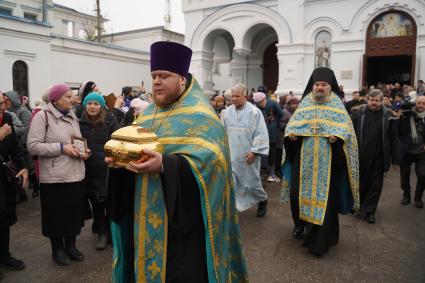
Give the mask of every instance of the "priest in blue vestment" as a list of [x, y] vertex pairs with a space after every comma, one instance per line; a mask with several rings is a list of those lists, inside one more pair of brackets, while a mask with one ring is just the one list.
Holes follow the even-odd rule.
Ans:
[[328, 68], [318, 68], [313, 71], [299, 107], [294, 113], [285, 129], [285, 141], [286, 157], [282, 169], [282, 202], [284, 203], [290, 200], [292, 216], [295, 226], [291, 235], [296, 239], [305, 238], [303, 245], [307, 247], [311, 253], [320, 256], [326, 253], [330, 246], [336, 245], [339, 240], [339, 226], [338, 213], [344, 214], [359, 209], [359, 168], [357, 140], [351, 120], [339, 96], [339, 88], [333, 71]]

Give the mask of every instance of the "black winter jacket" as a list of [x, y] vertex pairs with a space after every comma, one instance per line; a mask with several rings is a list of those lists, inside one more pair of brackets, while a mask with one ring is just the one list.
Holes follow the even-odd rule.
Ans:
[[[400, 118], [399, 125], [400, 152], [401, 159], [405, 158], [407, 154], [412, 143], [412, 137], [410, 121], [411, 115], [415, 115], [412, 110], [404, 113]], [[420, 135], [422, 139], [422, 142], [425, 141], [425, 120], [420, 118], [414, 117], [418, 136]]]
[[[8, 181], [6, 177], [6, 170], [2, 164], [0, 164], [0, 230], [6, 229], [12, 225], [17, 221], [16, 212], [16, 196], [17, 190], [16, 183]], [[27, 168], [25, 152], [21, 145], [18, 141], [13, 127], [12, 116], [7, 113], [3, 113], [3, 119], [0, 125], [8, 124], [12, 129], [12, 133], [0, 141], [0, 155], [5, 162], [12, 160], [20, 169]]]
[[[382, 106], [382, 113], [383, 111], [382, 122], [383, 127], [382, 130], [382, 146], [384, 153], [384, 172], [388, 171], [390, 167], [390, 163], [397, 165], [401, 164], [400, 163], [400, 155], [398, 133], [398, 121], [385, 106]], [[353, 113], [352, 117], [353, 123], [357, 138], [358, 142], [359, 149], [363, 146], [368, 146], [362, 144], [362, 140], [364, 124], [364, 119], [365, 115], [368, 110], [368, 105], [362, 105], [358, 112]]]
[[88, 189], [89, 196], [98, 202], [105, 202], [107, 194], [107, 175], [108, 169], [105, 161], [104, 146], [107, 141], [111, 139], [111, 134], [119, 128], [118, 121], [112, 113], [107, 112], [105, 123], [100, 123], [93, 126], [83, 114], [80, 120], [80, 129], [83, 136], [87, 141], [87, 146], [91, 151], [91, 155], [85, 162], [86, 175], [85, 179]]

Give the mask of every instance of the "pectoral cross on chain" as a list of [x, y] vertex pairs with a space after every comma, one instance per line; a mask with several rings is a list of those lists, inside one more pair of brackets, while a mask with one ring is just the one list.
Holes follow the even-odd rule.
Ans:
[[311, 126], [311, 128], [313, 132], [313, 134], [318, 134], [318, 129], [319, 131], [320, 127], [317, 122], [314, 122]]

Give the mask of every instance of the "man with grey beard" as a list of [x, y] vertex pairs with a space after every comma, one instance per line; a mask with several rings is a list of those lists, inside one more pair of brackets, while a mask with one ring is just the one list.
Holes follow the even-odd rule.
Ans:
[[358, 161], [357, 142], [351, 120], [341, 100], [338, 85], [333, 71], [328, 68], [316, 68], [313, 72], [305, 90], [301, 103], [286, 126], [285, 133], [285, 145], [286, 155], [282, 169], [282, 185], [281, 202], [286, 203], [289, 199], [294, 225], [292, 237], [296, 239], [305, 238], [303, 245], [313, 254], [319, 257], [326, 253], [330, 247], [337, 244], [339, 240], [339, 213], [344, 214], [359, 208], [358, 181]]
[[358, 140], [359, 148], [360, 180], [360, 199], [361, 207], [358, 216], [364, 218], [367, 222], [371, 224], [375, 223], [375, 214], [380, 196], [382, 191], [384, 172], [388, 171], [390, 167], [390, 159], [394, 167], [398, 167], [400, 157], [399, 150], [397, 120], [387, 108], [382, 106], [383, 94], [379, 89], [374, 89], [369, 92], [369, 98], [367, 104], [361, 107], [353, 116], [353, 122]]
[[417, 208], [423, 208], [423, 203], [422, 198], [425, 187], [425, 104], [425, 96], [418, 96], [415, 101], [415, 106], [412, 111], [405, 111], [400, 118], [400, 148], [401, 160], [400, 169], [401, 185], [403, 192], [403, 197], [401, 201], [401, 205], [408, 205], [411, 201], [411, 195], [410, 176], [412, 163], [415, 163], [417, 181], [414, 199], [414, 203]]

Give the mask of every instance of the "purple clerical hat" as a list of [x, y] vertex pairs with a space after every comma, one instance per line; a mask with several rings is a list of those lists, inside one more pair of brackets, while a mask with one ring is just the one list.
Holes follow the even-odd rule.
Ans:
[[161, 42], [156, 42], [151, 45], [151, 71], [162, 70], [171, 72], [176, 73], [184, 77], [187, 77], [191, 59], [192, 53], [191, 49], [183, 45], [174, 42], [160, 41]]

